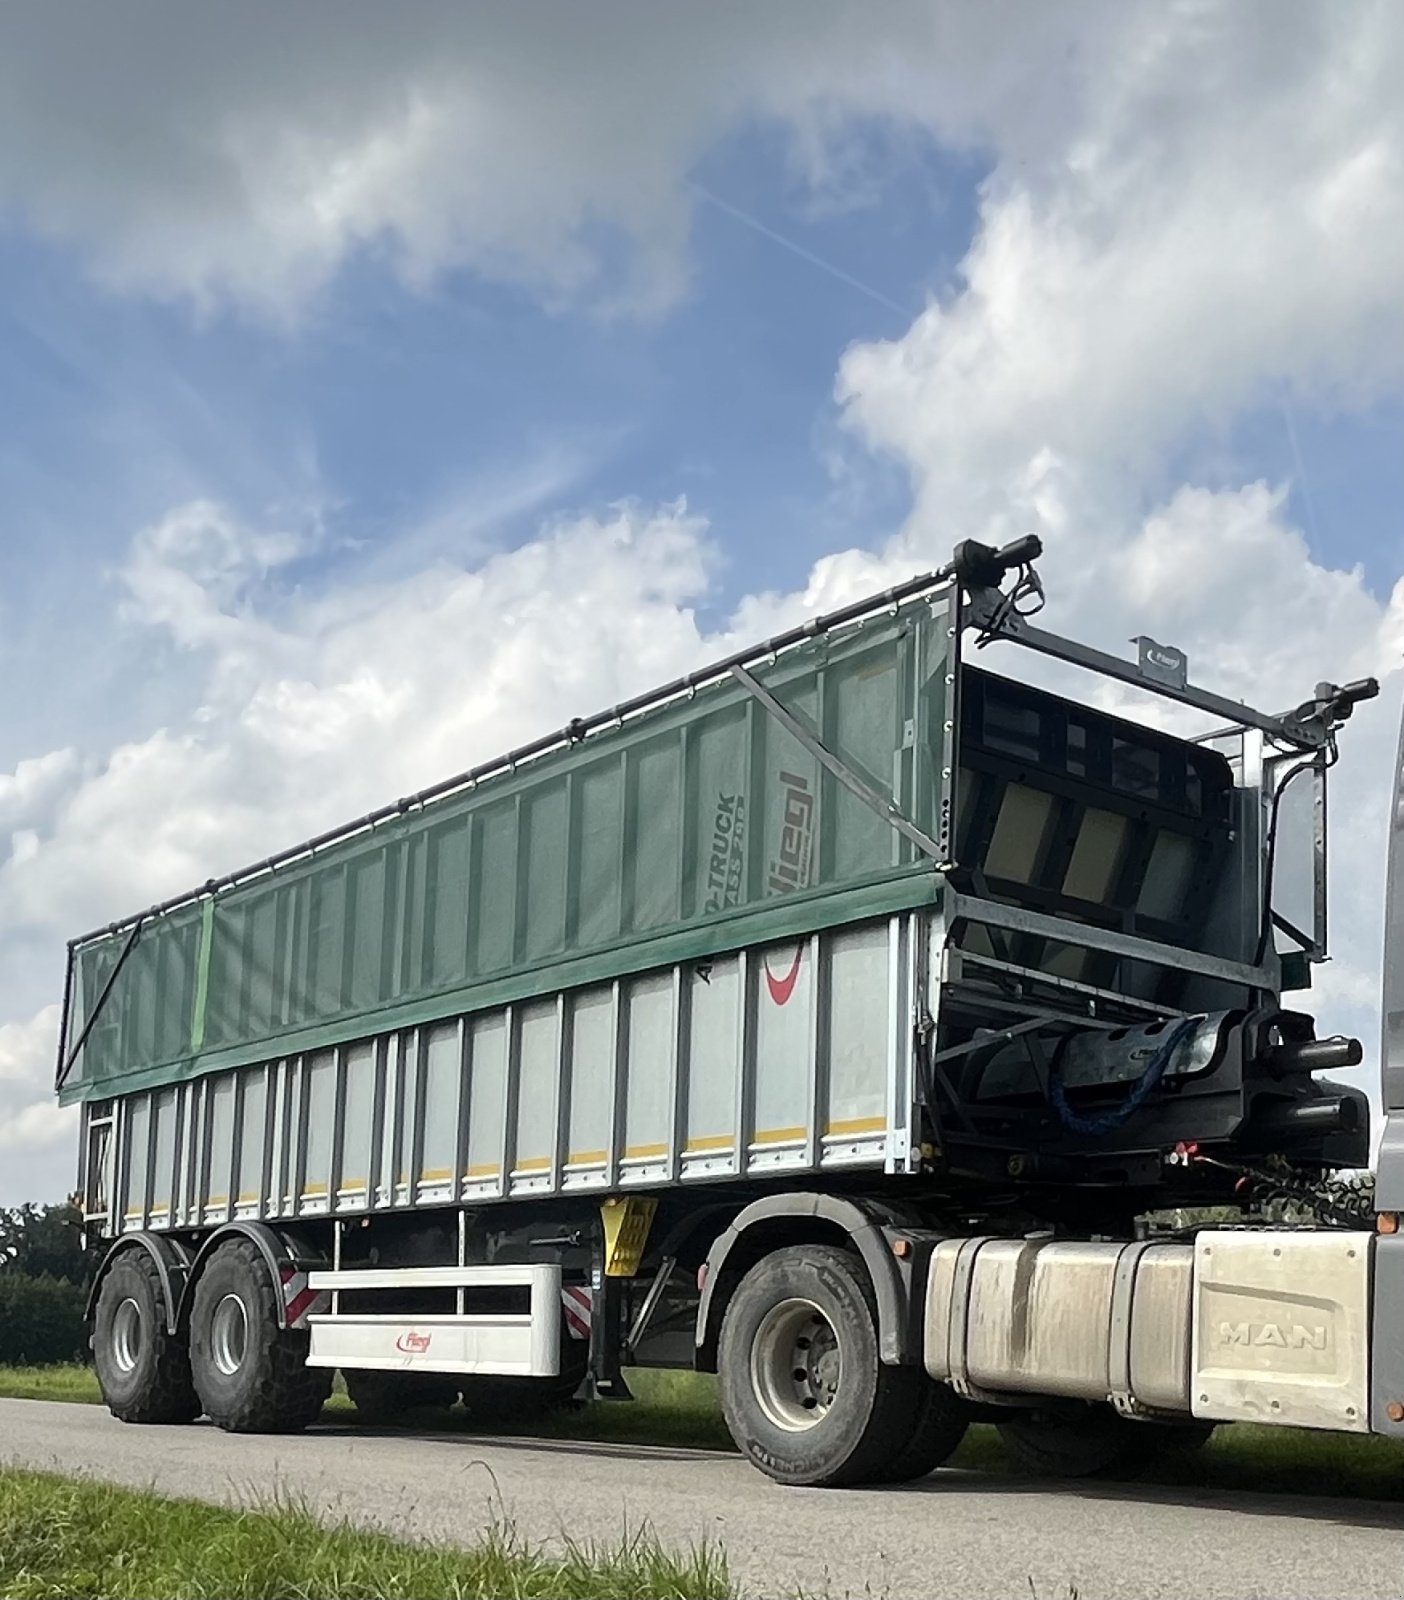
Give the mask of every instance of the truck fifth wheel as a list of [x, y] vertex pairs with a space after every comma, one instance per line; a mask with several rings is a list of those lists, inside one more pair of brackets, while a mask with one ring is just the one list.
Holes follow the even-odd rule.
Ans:
[[[183, 1423], [203, 1412], [232, 1432], [301, 1428], [316, 1416], [336, 1368], [367, 1417], [458, 1399], [487, 1427], [575, 1398], [625, 1398], [630, 1365], [693, 1366], [718, 1373], [727, 1424], [747, 1457], [781, 1483], [832, 1485], [910, 1480], [945, 1460], [973, 1414], [996, 1419], [1013, 1449], [1042, 1470], [1087, 1474], [1239, 1419], [1404, 1434], [1404, 1045], [1399, 1032], [1403, 850], [1392, 850], [1379, 1224], [1329, 1178], [1368, 1159], [1366, 1097], [1321, 1075], [1359, 1062], [1362, 1051], [1283, 1003], [1326, 955], [1325, 783], [1341, 726], [1376, 684], [1320, 684], [1292, 709], [1264, 714], [1191, 684], [1183, 653], [1143, 638], [1133, 662], [1039, 629], [1038, 542], [997, 551], [967, 542], [946, 567], [835, 612], [70, 944], [57, 1092], [83, 1108], [80, 1188], [88, 1230], [107, 1245], [90, 1306], [95, 1363], [109, 1407], [131, 1423]], [[971, 663], [973, 643], [1001, 663], [1050, 662], [1051, 681], [1174, 703], [1180, 737]], [[1239, 1206], [1244, 1226], [1154, 1235], [1143, 1220], [1158, 1209]], [[1308, 1228], [1261, 1226], [1255, 1202], [1285, 1194], [1320, 1220]]]

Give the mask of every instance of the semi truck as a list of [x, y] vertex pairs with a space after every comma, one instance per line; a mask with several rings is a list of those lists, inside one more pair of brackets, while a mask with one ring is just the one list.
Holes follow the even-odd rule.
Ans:
[[1049, 1473], [1090, 1474], [1193, 1442], [1235, 1420], [1404, 1436], [1404, 966], [1403, 809], [1394, 811], [1384, 1009], [1384, 1131], [1375, 1190], [1335, 1180], [1370, 1161], [1368, 1097], [1328, 1075], [1362, 1061], [1358, 1040], [1325, 1036], [1294, 1000], [1327, 955], [1326, 786], [1342, 726], [1377, 683], [1319, 684], [1288, 709], [1264, 713], [1192, 683], [1183, 651], [1143, 636], [1132, 659], [1043, 629], [1037, 538], [1000, 550], [967, 540], [942, 568], [832, 612], [69, 944], [57, 1078], [60, 1099], [81, 1105], [79, 1200], [100, 1257], [89, 1306], [93, 1358], [107, 1406], [127, 1423], [212, 1422], [233, 1433], [301, 1429], [317, 1418], [337, 1370], [366, 1419], [459, 1402], [483, 1428], [510, 1427], [551, 1406], [627, 1399], [632, 1367], [712, 1371], [737, 1447], [769, 1477], [792, 1486], [907, 1482], [938, 1467], [974, 1418], [993, 1421], [1018, 1457]]

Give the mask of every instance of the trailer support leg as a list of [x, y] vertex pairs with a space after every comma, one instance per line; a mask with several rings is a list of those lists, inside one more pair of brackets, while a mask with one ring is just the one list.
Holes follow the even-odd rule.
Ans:
[[576, 1397], [585, 1400], [630, 1400], [634, 1398], [624, 1378], [620, 1363], [623, 1344], [623, 1279], [605, 1275], [603, 1250], [599, 1250], [592, 1271], [592, 1306], [587, 1372]]

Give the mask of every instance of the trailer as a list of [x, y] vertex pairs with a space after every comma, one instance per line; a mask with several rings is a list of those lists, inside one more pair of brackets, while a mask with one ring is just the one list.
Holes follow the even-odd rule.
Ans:
[[[995, 1419], [1013, 1450], [1046, 1471], [1091, 1473], [1241, 1419], [1404, 1434], [1404, 1133], [1387, 1121], [1375, 1207], [1330, 1178], [1369, 1159], [1367, 1098], [1319, 1074], [1361, 1061], [1358, 1040], [1317, 1037], [1312, 1017], [1283, 1003], [1327, 954], [1325, 788], [1340, 727], [1377, 684], [1321, 685], [1291, 710], [1264, 714], [1192, 684], [1183, 653], [1144, 637], [1130, 661], [1041, 629], [1037, 539], [996, 550], [967, 541], [947, 566], [822, 617], [69, 945], [56, 1092], [83, 1107], [79, 1188], [87, 1231], [105, 1247], [89, 1305], [95, 1368], [113, 1414], [136, 1424], [211, 1420], [231, 1432], [300, 1429], [317, 1417], [338, 1368], [363, 1416], [460, 1401], [486, 1427], [569, 1401], [625, 1399], [634, 1365], [715, 1371], [729, 1430], [759, 1469], [788, 1485], [909, 1481], [946, 1460], [973, 1416]], [[1404, 850], [1391, 853], [1384, 1103], [1404, 1109], [1398, 929]], [[1202, 726], [1184, 735], [1101, 709], [1110, 693], [1169, 704]], [[1147, 1220], [1171, 1207], [1236, 1207], [1241, 1224], [1165, 1232]], [[1265, 1226], [1260, 1203], [1285, 1195], [1315, 1226]], [[994, 658], [1038, 662], [1041, 684], [990, 670]]]

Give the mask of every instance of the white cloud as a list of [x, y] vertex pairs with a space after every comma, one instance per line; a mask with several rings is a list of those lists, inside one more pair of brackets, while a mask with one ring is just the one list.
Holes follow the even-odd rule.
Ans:
[[886, 6], [882, 28], [844, 0], [777, 0], [762, 11], [737, 0], [666, 9], [638, 0], [587, 8], [571, 3], [461, 5], [434, 0], [392, 13], [368, 0], [308, 0], [294, 8], [256, 1], [235, 11], [194, 11], [175, 0], [140, 0], [122, 11], [56, 3], [7, 15], [0, 27], [0, 198], [35, 231], [79, 244], [105, 282], [212, 305], [229, 299], [281, 317], [299, 312], [352, 253], [370, 251], [419, 284], [457, 267], [526, 284], [548, 297], [658, 308], [684, 288], [691, 203], [687, 173], [718, 139], [747, 121], [770, 121], [789, 131], [796, 181], [827, 202], [863, 191], [868, 178], [850, 132], [853, 118], [873, 119], [890, 132], [932, 129], [963, 140], [985, 138], [997, 122], [1017, 144], [1030, 106], [1053, 114], [1078, 85], [1064, 64], [1070, 44], [1120, 35], [1119, 8], [1098, 0], [1061, 19], [1042, 6], [940, 7], [904, 0]]
[[[887, 555], [924, 565], [966, 534], [1000, 543], [1029, 531], [1045, 537], [1052, 624], [1124, 653], [1128, 637], [1145, 631], [1188, 649], [1196, 681], [1283, 710], [1309, 694], [1316, 679], [1394, 674], [1401, 661], [1404, 592], [1382, 603], [1357, 571], [1335, 570], [1288, 519], [1284, 486], [1253, 483], [1218, 490], [1167, 481], [1167, 465], [1186, 444], [1266, 404], [1355, 409], [1404, 386], [1404, 107], [1394, 87], [1404, 58], [1404, 16], [1387, 4], [1274, 9], [1189, 3], [1140, 14], [1138, 32], [1121, 34], [1098, 76], [1045, 123], [1039, 148], [1006, 146], [983, 190], [979, 225], [957, 286], [898, 339], [855, 345], [842, 360], [837, 390], [848, 424], [867, 445], [900, 461], [911, 474], [916, 509]], [[1336, 966], [1325, 971], [1319, 996], [1326, 1025], [1360, 1028], [1374, 1051], [1385, 800], [1400, 689], [1396, 678], [1382, 703], [1362, 711], [1344, 732], [1332, 817]]]
[[58, 1108], [52, 1095], [59, 1014], [59, 1006], [50, 1004], [26, 1020], [0, 1023], [0, 1205], [34, 1197], [57, 1198], [72, 1187], [71, 1174], [77, 1169], [76, 1108]]

